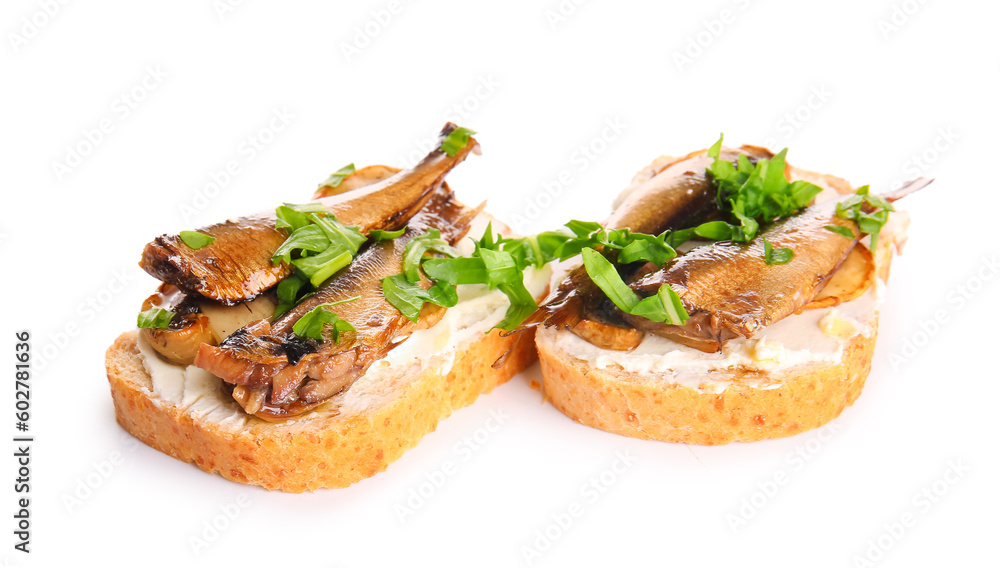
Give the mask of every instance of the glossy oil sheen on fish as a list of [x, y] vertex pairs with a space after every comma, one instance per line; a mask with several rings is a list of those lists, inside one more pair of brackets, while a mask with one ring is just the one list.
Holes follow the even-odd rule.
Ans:
[[[713, 212], [717, 211], [715, 185], [708, 176], [706, 169], [714, 160], [707, 156], [707, 150], [702, 150], [669, 163], [658, 173], [631, 192], [627, 197], [603, 224], [606, 229], [628, 228], [635, 232], [655, 234], [696, 225]], [[606, 296], [591, 280], [585, 269], [581, 266], [570, 272], [555, 290], [541, 304], [538, 311], [521, 326], [528, 327], [541, 323], [547, 326], [563, 326], [572, 330], [584, 317], [599, 321], [604, 319], [598, 310]], [[746, 146], [738, 150], [722, 149], [721, 158], [735, 162], [739, 154], [747, 155], [751, 162], [772, 157], [770, 152], [761, 148]], [[620, 275], [627, 280], [636, 267], [619, 265]]]
[[[274, 266], [270, 259], [288, 235], [284, 230], [275, 228], [274, 213], [239, 218], [199, 229], [203, 233], [216, 239], [211, 244], [198, 250], [191, 249], [176, 235], [163, 235], [145, 246], [140, 264], [145, 271], [160, 280], [218, 301], [230, 304], [250, 299], [272, 287], [291, 273], [291, 267], [284, 263]], [[474, 138], [470, 138], [468, 144], [452, 157], [440, 150], [440, 144], [412, 169], [400, 172], [381, 182], [319, 200], [343, 224], [358, 227], [364, 235], [374, 229], [398, 229], [423, 206], [442, 182], [447, 173], [479, 147]], [[442, 139], [458, 127], [450, 123], [441, 132]]]
[[[855, 245], [860, 234], [855, 222], [843, 219], [835, 214], [835, 201], [812, 206], [799, 214], [778, 222], [746, 244], [723, 241], [699, 247], [670, 261], [663, 267], [639, 278], [629, 286], [641, 296], [650, 296], [666, 283], [678, 294], [691, 317], [684, 325], [668, 325], [625, 314], [623, 318], [637, 329], [652, 332], [707, 352], [717, 351], [725, 341], [738, 337], [751, 337], [759, 330], [793, 313], [809, 303], [841, 264]], [[792, 248], [794, 255], [790, 263], [769, 265], [764, 262], [764, 239], [775, 248]], [[848, 238], [826, 229], [826, 225], [837, 225], [850, 229], [855, 238]]]
[[[479, 209], [468, 208], [457, 202], [445, 185], [412, 220], [402, 237], [370, 246], [361, 252], [349, 267], [324, 284], [316, 293], [274, 322], [262, 321], [238, 331], [217, 347], [203, 345], [195, 363], [237, 387], [267, 395], [257, 397], [264, 404], [247, 410], [267, 419], [283, 418], [300, 414], [340, 392], [365, 373], [372, 363], [384, 356], [393, 346], [416, 330], [434, 324], [443, 314], [443, 308], [428, 304], [417, 323], [410, 321], [384, 299], [381, 279], [402, 272], [402, 257], [407, 241], [431, 228], [439, 229], [445, 239], [453, 243], [464, 235]], [[354, 297], [358, 300], [327, 308], [354, 326], [357, 331], [343, 333], [338, 343], [299, 338], [292, 333], [292, 326], [303, 315], [319, 305]]]

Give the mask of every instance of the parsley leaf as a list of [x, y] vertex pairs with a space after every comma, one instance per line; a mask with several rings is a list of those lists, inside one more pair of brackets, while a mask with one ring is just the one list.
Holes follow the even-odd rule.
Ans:
[[383, 294], [386, 300], [412, 322], [417, 322], [421, 310], [425, 302], [429, 302], [446, 307], [452, 307], [457, 304], [457, 293], [454, 285], [442, 282], [436, 283], [426, 290], [408, 279], [404, 273], [388, 276], [382, 280]]
[[594, 249], [584, 248], [582, 253], [585, 269], [594, 282], [620, 310], [628, 314], [644, 317], [653, 321], [676, 325], [682, 325], [689, 317], [679, 297], [667, 283], [660, 287], [657, 294], [640, 300], [637, 294], [625, 284], [612, 263]]
[[455, 257], [459, 255], [458, 251], [442, 238], [439, 229], [431, 229], [424, 233], [413, 238], [406, 244], [403, 261], [404, 267], [404, 273], [410, 282], [416, 282], [420, 281], [419, 267], [426, 253], [431, 252], [439, 253], [449, 257]]
[[463, 127], [458, 127], [446, 136], [442, 142], [441, 148], [449, 157], [453, 157], [468, 144], [469, 138], [477, 132]]
[[855, 235], [850, 228], [839, 225], [827, 225], [823, 227], [846, 238], [854, 239]]
[[[890, 212], [895, 211], [894, 207], [883, 197], [870, 194], [868, 185], [859, 188], [854, 195], [838, 203], [836, 207], [836, 214], [842, 218], [856, 221], [861, 233], [871, 235], [871, 242], [870, 249], [875, 250], [880, 232], [887, 221]], [[846, 232], [834, 231], [849, 238], [854, 238], [853, 231], [849, 237]]]
[[278, 302], [273, 318], [276, 319], [288, 312], [292, 308], [307, 297], [312, 295], [312, 292], [307, 292], [311, 287], [306, 285], [309, 281], [307, 277], [300, 272], [296, 271], [281, 281], [277, 286], [276, 290]]
[[329, 303], [320, 304], [304, 315], [293, 325], [292, 332], [296, 335], [304, 338], [308, 337], [318, 341], [324, 341], [323, 333], [325, 326], [330, 325], [331, 340], [335, 343], [339, 341], [339, 333], [347, 331], [355, 331], [355, 327], [345, 320], [340, 319], [336, 314], [323, 308], [357, 300], [360, 297], [354, 297], [345, 300]]
[[290, 234], [272, 256], [272, 264], [277, 265], [283, 262], [294, 266], [296, 270], [278, 285], [278, 305], [272, 318], [278, 318], [292, 308], [299, 301], [337, 272], [349, 265], [367, 239], [355, 226], [347, 226], [339, 222], [320, 202], [298, 205], [286, 203], [276, 209], [276, 227], [287, 230]]
[[193, 250], [199, 250], [213, 243], [216, 239], [208, 235], [195, 231], [180, 231], [179, 236], [184, 243]]
[[355, 172], [355, 165], [351, 163], [341, 168], [332, 174], [323, 182], [318, 187], [329, 187], [336, 188], [349, 176]]
[[424, 274], [430, 279], [437, 282], [446, 282], [453, 285], [485, 283], [489, 277], [484, 259], [475, 257], [459, 257], [446, 259], [436, 258], [430, 258], [423, 261], [422, 268]]
[[786, 264], [792, 260], [794, 256], [794, 251], [790, 248], [780, 248], [774, 249], [772, 244], [764, 238], [764, 260], [767, 265], [777, 265]]
[[[541, 259], [547, 262], [553, 259], [552, 252], [567, 237], [561, 234], [561, 239], [542, 238], [540, 244], [538, 240], [506, 239], [494, 234], [490, 223], [480, 240], [476, 241], [473, 256], [463, 257], [440, 236], [440, 231], [432, 229], [410, 241], [404, 254], [404, 272], [383, 279], [383, 293], [387, 301], [412, 321], [416, 322], [425, 301], [446, 307], [453, 307], [458, 301], [456, 285], [483, 284], [492, 289], [498, 289], [508, 297], [510, 304], [503, 320], [494, 326], [506, 330], [512, 330], [537, 308], [536, 302], [523, 283], [523, 268]], [[427, 290], [417, 284], [421, 279], [421, 273], [433, 283]], [[425, 256], [426, 251], [444, 254], [448, 258], [430, 258]], [[543, 245], [548, 254], [548, 259], [542, 250]]]
[[734, 242], [748, 242], [756, 237], [761, 227], [778, 219], [792, 215], [810, 203], [823, 189], [802, 179], [791, 183], [784, 176], [787, 147], [770, 159], [760, 159], [754, 164], [743, 154], [738, 155], [736, 167], [730, 161], [721, 159], [722, 135], [710, 149], [707, 155], [715, 160], [707, 169], [717, 187], [717, 203], [722, 212], [730, 216], [728, 220], [707, 222], [690, 229], [673, 232], [667, 243], [675, 247], [696, 236], [711, 240], [730, 240]]
[[673, 247], [666, 243], [666, 238], [670, 232], [665, 232], [657, 236], [638, 233], [631, 233], [633, 241], [621, 249], [618, 258], [619, 263], [630, 263], [640, 261], [646, 261], [661, 266], [676, 256], [676, 252]]
[[395, 231], [388, 231], [375, 229], [369, 232], [369, 238], [373, 239], [374, 244], [387, 240], [391, 240], [402, 236], [406, 230], [406, 226]]
[[138, 314], [137, 323], [137, 328], [147, 328], [166, 329], [176, 314], [175, 312], [167, 310], [163, 308], [152, 308]]

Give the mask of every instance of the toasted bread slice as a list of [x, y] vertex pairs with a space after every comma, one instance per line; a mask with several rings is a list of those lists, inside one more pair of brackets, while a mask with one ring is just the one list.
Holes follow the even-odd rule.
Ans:
[[[719, 354], [706, 354], [659, 337], [648, 336], [633, 354], [597, 348], [563, 329], [543, 328], [536, 335], [545, 398], [564, 414], [585, 425], [636, 438], [708, 445], [790, 436], [822, 425], [836, 417], [858, 398], [870, 370], [877, 333], [878, 305], [893, 254], [903, 245], [908, 217], [897, 211], [883, 230], [874, 257], [878, 279], [863, 297], [832, 308], [802, 311], [763, 330], [750, 340], [731, 340]], [[853, 191], [848, 183], [838, 178], [790, 168], [791, 179], [806, 179], [824, 188], [826, 198]], [[670, 159], [662, 157], [636, 175], [633, 186], [650, 177]]]
[[[378, 373], [377, 381], [360, 381], [346, 393], [309, 415], [282, 423], [270, 423], [247, 416], [224, 390], [216, 377], [188, 377], [182, 388], [188, 396], [173, 400], [158, 393], [144, 359], [156, 355], [140, 348], [136, 331], [123, 333], [107, 351], [107, 372], [118, 423], [132, 435], [157, 450], [231, 480], [294, 493], [323, 488], [344, 487], [382, 471], [455, 410], [468, 405], [535, 361], [533, 338], [524, 333], [504, 338], [495, 329], [452, 351], [442, 351], [425, 362], [391, 373]], [[490, 365], [510, 348], [510, 353], [497, 369]]]
[[[499, 329], [486, 333], [503, 318], [509, 302], [503, 293], [478, 284], [460, 287], [458, 306], [448, 309], [443, 319], [430, 328], [414, 332], [345, 391], [306, 414], [277, 424], [247, 414], [224, 388], [222, 380], [197, 367], [184, 367], [166, 362], [134, 331], [123, 333], [107, 351], [106, 366], [118, 423], [132, 435], [155, 449], [231, 480], [288, 492], [344, 487], [382, 471], [454, 411], [470, 404], [532, 363], [536, 357], [533, 332], [501, 337]], [[546, 294], [550, 269], [525, 270], [525, 284], [537, 300]], [[475, 219], [471, 234], [481, 234], [488, 222], [507, 235], [510, 229], [484, 213]], [[471, 249], [471, 244], [462, 242], [458, 249]]]

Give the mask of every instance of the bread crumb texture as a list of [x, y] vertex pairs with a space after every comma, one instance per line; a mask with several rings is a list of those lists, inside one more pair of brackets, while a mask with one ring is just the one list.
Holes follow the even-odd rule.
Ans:
[[577, 422], [603, 430], [637, 438], [706, 445], [717, 445], [737, 441], [752, 441], [793, 435], [822, 425], [836, 417], [860, 395], [871, 366], [876, 334], [859, 335], [853, 337], [844, 348], [842, 362], [834, 365], [815, 364], [790, 369], [782, 375], [770, 377], [769, 386], [761, 389], [757, 374], [736, 368], [712, 374], [711, 380], [729, 382], [727, 388], [719, 394], [672, 383], [658, 377], [625, 372], [618, 368], [596, 369], [562, 352], [540, 337], [537, 343], [545, 396], [556, 408]]

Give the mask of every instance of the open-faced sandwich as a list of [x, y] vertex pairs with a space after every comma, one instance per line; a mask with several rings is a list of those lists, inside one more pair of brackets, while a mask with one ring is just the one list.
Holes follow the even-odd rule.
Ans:
[[511, 253], [500, 250], [506, 231], [479, 208], [460, 204], [443, 177], [479, 147], [471, 131], [450, 124], [442, 132], [439, 146], [411, 170], [401, 171], [383, 166], [345, 167], [321, 185], [312, 202], [302, 205], [283, 204], [272, 213], [244, 217], [172, 236], [163, 235], [146, 245], [140, 265], [163, 284], [143, 304], [136, 330], [122, 334], [107, 353], [107, 372], [119, 424], [153, 448], [232, 480], [290, 492], [345, 486], [383, 470], [448, 415], [511, 377], [536, 358], [531, 334], [501, 336], [533, 312], [549, 284], [549, 269], [514, 262]]
[[560, 245], [559, 258], [582, 250], [582, 261], [565, 263], [554, 275], [552, 292], [522, 328], [538, 327], [536, 338], [546, 398], [569, 417], [596, 428], [633, 437], [700, 444], [718, 444], [792, 435], [828, 423], [858, 398], [871, 367], [880, 303], [892, 256], [903, 245], [908, 218], [890, 203], [928, 183], [919, 179], [890, 194], [874, 195], [865, 187], [854, 190], [843, 180], [787, 166], [784, 151], [776, 155], [759, 147], [723, 148], [720, 141], [711, 148], [679, 158], [662, 157], [640, 172], [618, 200], [613, 214], [602, 225], [570, 223], [579, 243]]

